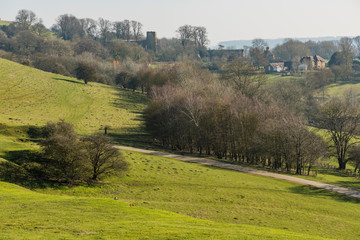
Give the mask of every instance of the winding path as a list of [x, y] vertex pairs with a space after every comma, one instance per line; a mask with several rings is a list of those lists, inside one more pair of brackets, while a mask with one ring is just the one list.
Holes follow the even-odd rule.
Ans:
[[182, 161], [194, 163], [226, 169], [247, 173], [257, 175], [294, 182], [295, 183], [328, 190], [343, 194], [351, 197], [360, 198], [360, 191], [358, 191], [346, 188], [320, 182], [309, 180], [299, 178], [291, 176], [275, 173], [260, 170], [241, 166], [218, 161], [205, 158], [194, 157], [162, 152], [152, 150], [148, 150], [130, 147], [124, 146], [114, 146], [120, 149], [138, 152], [160, 156], [170, 158], [177, 159]]

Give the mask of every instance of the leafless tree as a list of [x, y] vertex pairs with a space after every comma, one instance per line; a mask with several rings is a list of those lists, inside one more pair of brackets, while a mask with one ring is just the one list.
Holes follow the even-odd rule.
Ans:
[[339, 166], [339, 169], [345, 169], [348, 161], [346, 157], [347, 152], [349, 149], [356, 141], [359, 128], [360, 113], [359, 109], [359, 105], [356, 100], [356, 102], [344, 99], [336, 98], [332, 98], [320, 108], [320, 113], [317, 120], [318, 126], [323, 129], [327, 130], [331, 138], [331, 145], [335, 150], [335, 154], [337, 158]]
[[142, 31], [142, 27], [143, 25], [139, 22], [132, 20], [131, 22], [131, 26], [133, 34], [133, 35], [135, 41], [139, 41], [140, 39], [143, 35]]
[[29, 10], [22, 9], [21, 11], [20, 9], [16, 17], [16, 22], [22, 30], [29, 30], [32, 25], [37, 21], [37, 17], [36, 17], [35, 13]]

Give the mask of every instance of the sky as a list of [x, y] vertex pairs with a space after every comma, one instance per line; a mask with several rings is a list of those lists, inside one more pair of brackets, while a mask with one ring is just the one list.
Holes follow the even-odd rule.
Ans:
[[55, 0], [0, 0], [0, 19], [13, 21], [20, 9], [32, 10], [41, 19], [48, 28], [56, 22], [57, 17], [63, 14], [71, 14], [79, 18], [92, 18], [96, 20], [100, 17], [112, 21], [121, 21], [127, 19], [142, 22], [144, 31], [156, 31], [159, 38], [165, 37], [170, 38], [177, 36], [176, 30], [181, 26], [187, 24], [194, 26], [202, 26], [207, 29], [210, 46], [215, 46], [219, 41], [238, 40], [250, 40], [256, 38], [270, 39], [279, 38], [288, 38], [342, 36], [360, 36], [360, 0]]

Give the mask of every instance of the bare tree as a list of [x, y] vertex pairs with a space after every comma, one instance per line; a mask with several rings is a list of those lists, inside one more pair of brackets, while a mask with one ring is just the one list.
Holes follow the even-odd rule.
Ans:
[[320, 108], [320, 113], [317, 120], [318, 124], [318, 127], [325, 129], [329, 134], [331, 138], [331, 147], [335, 148], [335, 154], [337, 157], [339, 169], [345, 169], [348, 161], [346, 157], [347, 152], [349, 149], [355, 142], [354, 140], [357, 139], [357, 132], [359, 128], [360, 112], [358, 103], [347, 99], [332, 98]]
[[353, 39], [355, 44], [356, 44], [357, 49], [357, 53], [359, 57], [360, 55], [360, 36], [358, 36]]
[[197, 26], [199, 27], [194, 27], [194, 38], [197, 46], [204, 47], [208, 44], [209, 40], [208, 41], [207, 31], [205, 27], [203, 27]]
[[111, 138], [101, 134], [95, 134], [83, 138], [82, 140], [84, 143], [87, 154], [88, 160], [90, 161], [91, 169], [91, 180], [98, 180], [101, 175], [108, 174], [112, 172], [118, 172], [126, 170], [128, 166], [118, 149], [113, 146], [111, 142]]
[[112, 25], [110, 21], [102, 18], [99, 18], [98, 23], [99, 29], [99, 33], [101, 41], [104, 44], [108, 43], [111, 39], [111, 25]]
[[250, 62], [241, 60], [235, 60], [225, 64], [222, 70], [222, 75], [223, 79], [228, 81], [239, 91], [244, 95], [248, 97], [252, 97], [256, 95], [261, 87], [264, 83], [265, 79], [263, 74], [259, 74], [256, 70], [251, 64]]
[[35, 13], [29, 10], [22, 9], [21, 11], [20, 9], [16, 17], [16, 22], [21, 29], [24, 30], [29, 30], [32, 25], [37, 21], [37, 17], [36, 17]]
[[253, 40], [252, 41], [252, 48], [256, 48], [262, 51], [264, 51], [268, 45], [266, 41], [262, 39], [258, 38]]
[[80, 22], [83, 29], [85, 33], [85, 35], [95, 39], [97, 36], [97, 24], [95, 20], [88, 18], [84, 18], [86, 19], [80, 19]]
[[139, 22], [135, 21], [131, 21], [131, 26], [133, 34], [134, 39], [135, 41], [139, 41], [140, 39], [143, 35], [142, 31], [142, 27], [143, 25]]
[[190, 42], [192, 41], [193, 37], [193, 27], [189, 25], [184, 25], [180, 27], [179, 27], [177, 31], [178, 35], [179, 33], [180, 40], [182, 45], [185, 46]]
[[56, 32], [58, 36], [65, 40], [73, 40], [74, 36], [78, 36], [80, 37], [84, 35], [84, 31], [82, 26], [79, 20], [74, 16], [66, 14], [59, 16], [57, 20], [55, 25], [52, 27], [52, 31]]

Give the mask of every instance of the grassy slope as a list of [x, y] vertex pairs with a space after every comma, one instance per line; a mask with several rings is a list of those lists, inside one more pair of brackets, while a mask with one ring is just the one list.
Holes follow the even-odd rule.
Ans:
[[[120, 138], [124, 135], [135, 135], [142, 134], [140, 126], [141, 124], [141, 113], [145, 106], [147, 101], [145, 96], [121, 89], [96, 83], [90, 83], [86, 85], [75, 79], [45, 72], [18, 64], [4, 59], [0, 59], [0, 104], [1, 108], [0, 123], [5, 124], [13, 128], [20, 128], [25, 125], [43, 125], [50, 120], [55, 121], [62, 119], [73, 123], [77, 131], [82, 134], [86, 134], [100, 131], [106, 125], [110, 126], [110, 133]], [[0, 128], [0, 140], [2, 143], [0, 149], [0, 157], [3, 152], [7, 150], [16, 150], [22, 147], [29, 148], [24, 143], [17, 140], [23, 133], [19, 131], [12, 134], [2, 134]]]
[[[83, 208], [88, 210], [96, 206], [97, 197], [108, 197], [112, 199], [115, 194], [122, 199], [133, 202], [141, 206], [173, 211], [196, 217], [227, 223], [218, 226], [224, 231], [232, 226], [226, 224], [241, 223], [287, 229], [296, 232], [339, 237], [360, 236], [355, 226], [354, 214], [359, 214], [357, 205], [341, 198], [334, 197], [334, 195], [288, 183], [221, 170], [216, 170], [134, 153], [133, 157], [128, 153], [128, 160], [135, 160], [130, 174], [124, 178], [107, 179], [113, 184], [104, 184], [92, 187], [85, 186], [67, 189], [37, 189], [46, 193], [50, 193], [91, 197], [85, 200], [91, 202]], [[0, 59], [0, 103], [1, 109], [0, 122], [8, 125], [0, 133], [0, 155], [6, 151], [34, 148], [33, 144], [20, 140], [26, 136], [24, 125], [42, 125], [51, 120], [62, 118], [73, 123], [79, 133], [90, 133], [98, 130], [104, 125], [110, 125], [115, 136], [133, 133], [141, 134], [139, 116], [146, 103], [146, 99], [141, 95], [94, 83], [86, 85], [74, 79], [40, 71]], [[38, 203], [34, 208], [26, 210], [13, 218], [14, 231], [8, 231], [10, 235], [22, 229], [22, 217], [29, 215], [30, 219], [35, 213], [44, 210]], [[69, 216], [64, 216], [66, 226], [55, 227], [52, 231], [60, 231], [65, 228], [73, 234], [77, 234]], [[9, 209], [3, 217], [11, 219], [13, 212]], [[346, 203], [344, 212], [332, 210], [341, 208]], [[184, 223], [172, 228], [167, 221], [165, 225], [174, 230]], [[319, 193], [319, 197], [305, 195]], [[78, 219], [84, 222], [83, 215], [79, 215]], [[159, 232], [155, 228], [149, 235]], [[50, 194], [42, 197], [52, 199]], [[96, 219], [94, 214], [87, 219]], [[79, 198], [68, 198], [79, 202]], [[3, 198], [4, 204], [11, 204]], [[24, 233], [25, 237], [29, 232], [28, 228]], [[51, 233], [44, 230], [44, 236]], [[274, 230], [277, 238], [278, 230]], [[54, 204], [47, 206], [52, 209]], [[74, 210], [77, 214], [81, 210]], [[59, 207], [60, 212], [65, 210]], [[66, 206], [73, 205], [69, 202]], [[137, 217], [141, 218], [141, 212]]]
[[140, 125], [137, 119], [146, 103], [146, 98], [142, 95], [100, 84], [94, 83], [84, 84], [80, 81], [59, 75], [44, 72], [17, 64], [0, 58], [0, 106], [2, 106], [2, 113], [0, 116], [0, 121], [6, 124], [15, 125], [42, 125], [51, 120], [56, 121], [60, 119], [64, 119], [74, 124], [76, 129], [81, 133], [90, 133], [99, 130], [103, 125], [108, 125], [115, 131], [125, 131], [123, 129], [136, 128]]
[[292, 183], [268, 178], [191, 164], [175, 160], [155, 156], [124, 151], [126, 158], [131, 164], [131, 169], [123, 178], [113, 177], [106, 179], [109, 183], [90, 186], [80, 186], [72, 188], [65, 187], [36, 189], [43, 193], [84, 197], [102, 197], [111, 198], [115, 196], [137, 206], [166, 210], [183, 214], [202, 219], [231, 224], [237, 223], [281, 229], [286, 229], [290, 231], [340, 239], [349, 239], [360, 238], [359, 220], [360, 208], [359, 202], [322, 190], [314, 189]]
[[323, 239], [312, 236], [285, 231], [246, 225], [216, 223], [209, 221], [196, 219], [170, 212], [131, 206], [125, 202], [102, 198], [86, 198], [76, 197], [54, 196], [35, 193], [11, 184], [0, 182], [0, 204], [3, 208], [0, 212], [0, 239], [118, 239]]
[[3, 25], [8, 25], [12, 23], [13, 22], [9, 21], [0, 20], [0, 26]]

